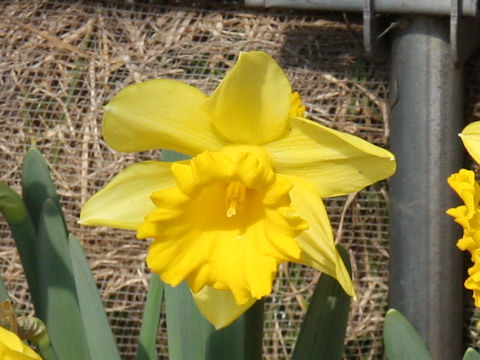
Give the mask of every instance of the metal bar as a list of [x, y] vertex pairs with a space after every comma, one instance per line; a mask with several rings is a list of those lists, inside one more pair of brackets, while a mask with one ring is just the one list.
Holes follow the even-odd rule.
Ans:
[[404, 29], [398, 29], [393, 43], [390, 91], [392, 104], [390, 142], [392, 151], [396, 154], [398, 165], [397, 173], [391, 178], [390, 189], [391, 202], [390, 225], [391, 242], [390, 251], [390, 305], [405, 314], [426, 341], [433, 359], [442, 360], [460, 359], [462, 351], [462, 290], [463, 277], [461, 252], [455, 248], [455, 242], [460, 236], [459, 227], [445, 215], [446, 209], [458, 205], [458, 199], [446, 183], [447, 177], [462, 166], [463, 155], [457, 135], [463, 125], [463, 67], [455, 68], [449, 44], [449, 19], [414, 17]]
[[[364, 4], [364, 0], [245, 0], [245, 5], [250, 6], [295, 8], [302, 9], [335, 11], [358, 12], [363, 11]], [[382, 13], [408, 14], [443, 15], [450, 15], [451, 11], [451, 0], [375, 0], [375, 11]], [[463, 0], [460, 14], [467, 16], [476, 16], [478, 12], [478, 5], [477, 0]]]

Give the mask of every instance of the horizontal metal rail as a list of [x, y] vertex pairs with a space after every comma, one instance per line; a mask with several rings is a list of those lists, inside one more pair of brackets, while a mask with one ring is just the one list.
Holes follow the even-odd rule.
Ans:
[[[383, 13], [402, 14], [419, 14], [440, 16], [444, 15], [449, 16], [452, 10], [452, 0], [375, 0], [375, 12]], [[304, 9], [336, 11], [357, 12], [362, 12], [364, 9], [364, 0], [245, 0], [245, 5], [249, 6], [266, 7], [278, 7]], [[464, 16], [476, 16], [478, 13], [478, 0], [463, 0], [460, 14]]]

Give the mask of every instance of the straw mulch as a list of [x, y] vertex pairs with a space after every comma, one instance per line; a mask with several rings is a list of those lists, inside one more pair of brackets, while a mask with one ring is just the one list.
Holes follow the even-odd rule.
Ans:
[[[153, 5], [133, 5], [129, 3], [59, 2], [41, 0], [5, 2], [0, 5], [0, 112], [0, 168], [0, 179], [19, 189], [21, 162], [27, 148], [35, 143], [48, 161], [61, 198], [70, 231], [79, 236], [85, 248], [123, 358], [133, 358], [148, 282], [148, 272], [144, 263], [148, 242], [136, 239], [134, 233], [104, 228], [84, 228], [76, 223], [82, 205], [116, 173], [134, 161], [161, 157], [160, 151], [137, 154], [117, 153], [106, 146], [101, 135], [102, 106], [116, 93], [127, 84], [160, 77], [181, 80], [208, 92], [212, 91], [228, 69], [232, 66], [239, 51], [263, 50], [275, 57], [286, 71], [294, 89], [300, 92], [310, 118], [328, 126], [355, 134], [381, 146], [386, 146], [388, 138], [387, 65], [368, 62], [363, 55], [361, 26], [355, 17], [319, 13], [247, 9], [232, 2], [221, 1], [184, 5], [180, 2], [157, 2]], [[349, 197], [325, 200], [338, 240], [350, 249], [358, 298], [353, 303], [347, 335], [346, 357], [350, 359], [382, 359], [381, 327], [387, 305], [388, 253], [388, 192], [384, 182]], [[301, 320], [318, 277], [316, 271], [285, 263], [280, 269], [274, 292], [267, 300], [264, 345], [266, 359], [287, 359], [291, 353]], [[6, 223], [0, 225], [0, 271], [17, 306], [25, 312], [32, 311], [21, 267]], [[167, 358], [165, 322], [163, 317], [158, 341], [161, 358]]]

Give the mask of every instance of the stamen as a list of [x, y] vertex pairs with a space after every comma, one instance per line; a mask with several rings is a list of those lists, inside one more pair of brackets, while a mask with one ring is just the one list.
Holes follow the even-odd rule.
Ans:
[[242, 182], [238, 181], [234, 181], [229, 183], [227, 188], [226, 195], [226, 203], [227, 207], [226, 216], [230, 218], [231, 217], [237, 214], [237, 211], [240, 211], [243, 205], [245, 199], [245, 195], [246, 187]]

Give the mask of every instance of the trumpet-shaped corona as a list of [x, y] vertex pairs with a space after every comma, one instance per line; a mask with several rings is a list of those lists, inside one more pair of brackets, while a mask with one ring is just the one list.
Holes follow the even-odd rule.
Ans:
[[292, 208], [289, 193], [293, 185], [287, 180], [275, 174], [265, 156], [258, 158], [254, 153], [262, 153], [261, 148], [240, 146], [217, 152], [205, 152], [192, 159], [189, 164], [173, 164], [171, 168], [178, 186], [153, 193], [151, 198], [157, 208], [147, 216], [138, 230], [138, 238], [150, 237], [154, 239], [147, 257], [147, 265], [166, 282], [174, 286], [186, 278], [193, 291], [198, 292], [205, 286], [211, 286], [219, 290], [228, 290], [233, 294], [237, 305], [243, 305], [252, 297], [259, 299], [271, 292], [271, 285], [279, 263], [286, 261], [299, 261], [301, 250], [295, 238], [309, 226]]

